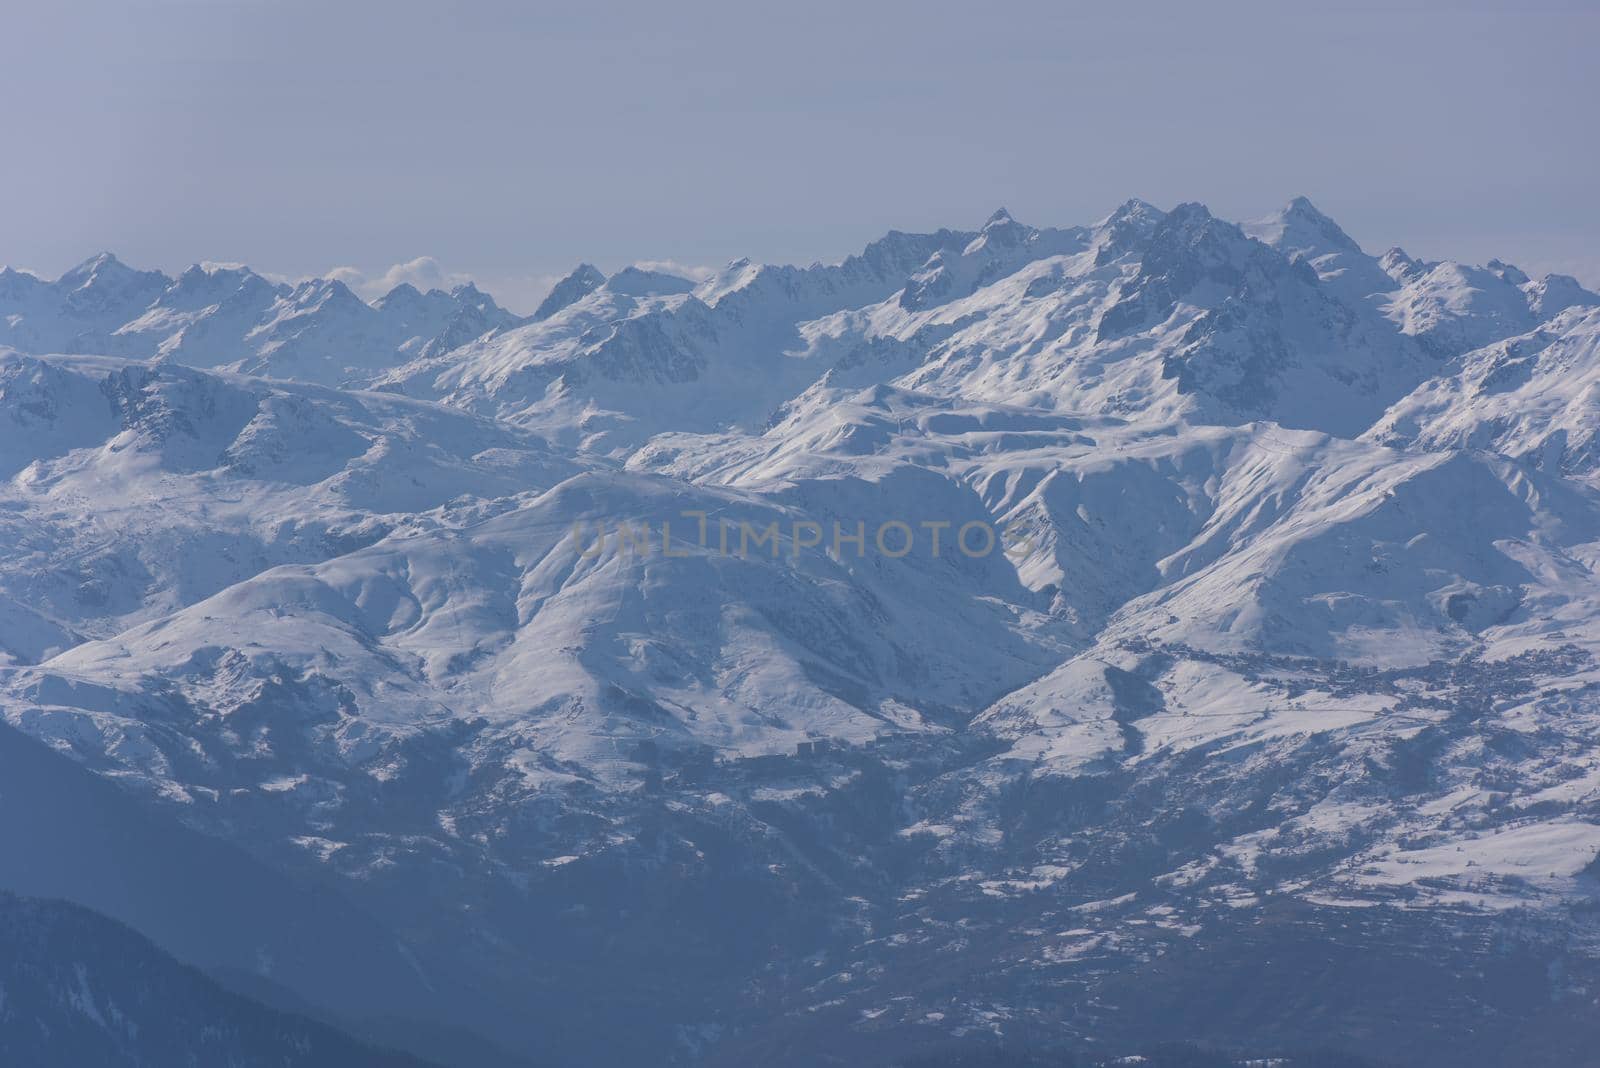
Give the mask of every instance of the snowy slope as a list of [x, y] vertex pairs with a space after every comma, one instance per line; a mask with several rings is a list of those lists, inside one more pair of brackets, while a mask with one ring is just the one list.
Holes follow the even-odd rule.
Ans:
[[396, 527], [427, 523], [430, 509], [495, 498], [555, 483], [577, 468], [535, 436], [455, 412], [383, 394], [358, 394], [95, 357], [33, 357], [0, 352], [0, 526], [8, 549], [0, 560], [0, 657], [28, 662], [94, 633], [112, 633], [130, 623], [198, 600], [277, 563], [323, 560], [374, 540]]
[[1600, 309], [1592, 304], [1560, 313], [1540, 328], [1463, 355], [1449, 368], [1452, 373], [1430, 380], [1393, 406], [1367, 435], [1375, 440], [1419, 445], [1430, 450], [1467, 449], [1488, 451], [1521, 460], [1547, 471], [1592, 480], [1600, 467]]
[[[1595, 480], [1597, 296], [1565, 277], [1367, 252], [1302, 197], [1241, 226], [1190, 203], [1164, 211], [1135, 199], [1090, 226], [1034, 228], [998, 210], [977, 230], [887, 235], [842, 262], [801, 267], [735, 262], [699, 281], [651, 270], [577, 268], [528, 321], [513, 321], [477, 290], [397, 290], [369, 306], [336, 282], [276, 286], [243, 269], [202, 267], [165, 281], [98, 259], [58, 283], [0, 275], [7, 350], [0, 365], [0, 715], [139, 796], [294, 873], [333, 880], [409, 941], [422, 967], [476, 992], [450, 1020], [524, 1053], [577, 1063], [888, 1062], [943, 1039], [1123, 1043], [1148, 1037], [1352, 1041], [1366, 1053], [1433, 1063], [1513, 1064], [1534, 1038], [1565, 1057], [1591, 1039], [1582, 1010], [1600, 981], [1600, 486]], [[991, 551], [965, 552], [972, 531], [995, 536]]]

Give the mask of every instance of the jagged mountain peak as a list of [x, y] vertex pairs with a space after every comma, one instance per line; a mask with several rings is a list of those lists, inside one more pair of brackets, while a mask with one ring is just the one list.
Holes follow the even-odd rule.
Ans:
[[379, 311], [402, 315], [416, 315], [431, 306], [442, 308], [446, 305], [454, 305], [453, 297], [440, 289], [430, 289], [425, 293], [409, 282], [402, 282], [372, 302], [371, 306]]
[[1600, 305], [1600, 294], [1590, 291], [1571, 275], [1551, 273], [1522, 287], [1528, 295], [1530, 306], [1536, 315], [1543, 319], [1548, 319], [1570, 308]]
[[414, 315], [430, 311], [440, 314], [449, 314], [462, 309], [471, 309], [479, 313], [514, 318], [503, 312], [493, 299], [470, 282], [455, 285], [449, 291], [433, 287], [425, 292], [409, 282], [402, 282], [385, 294], [372, 302], [372, 306], [380, 311], [406, 315]]
[[995, 252], [1003, 248], [1016, 248], [1038, 234], [1037, 229], [1017, 222], [1003, 206], [988, 217], [980, 231], [979, 235], [966, 249], [969, 254], [985, 247]]
[[546, 319], [579, 300], [605, 284], [606, 276], [590, 263], [580, 263], [576, 268], [558, 282], [533, 313], [532, 320], [537, 321]]
[[158, 270], [140, 270], [130, 267], [109, 251], [104, 251], [89, 258], [62, 274], [54, 285], [66, 292], [81, 295], [95, 294], [109, 297], [113, 294], [136, 292], [143, 294], [167, 286], [172, 280]]
[[353, 308], [357, 306], [364, 308], [370, 307], [341, 279], [313, 278], [304, 280], [295, 285], [285, 299], [296, 308], [332, 308], [336, 307]]
[[1097, 262], [1103, 264], [1141, 248], [1167, 214], [1142, 199], [1130, 198], [1094, 225], [1095, 243], [1098, 248]]
[[1519, 287], [1528, 284], [1531, 280], [1528, 275], [1514, 265], [1505, 262], [1497, 258], [1493, 258], [1485, 265], [1486, 269], [1508, 283]]
[[131, 272], [132, 268], [127, 267], [115, 254], [109, 251], [102, 251], [89, 257], [67, 270], [57, 279], [58, 283], [70, 287], [74, 287], [103, 272]]
[[1194, 228], [1205, 224], [1215, 218], [1204, 203], [1197, 201], [1181, 202], [1168, 211], [1162, 221], [1170, 228]]
[[174, 286], [191, 286], [214, 280], [223, 279], [238, 280], [258, 275], [247, 266], [242, 264], [204, 261], [192, 264], [181, 272], [174, 281]]
[[1296, 196], [1277, 212], [1242, 225], [1245, 232], [1289, 254], [1312, 258], [1322, 255], [1342, 252], [1361, 253], [1360, 246], [1330, 217], [1321, 211], [1306, 196]]
[[1216, 217], [1203, 203], [1187, 202], [1177, 205], [1156, 222], [1150, 232], [1148, 245], [1143, 254], [1141, 273], [1150, 275], [1173, 271], [1184, 271], [1230, 264], [1237, 265], [1264, 247], [1250, 239], [1239, 225]]
[[1343, 233], [1333, 219], [1317, 207], [1310, 198], [1304, 195], [1296, 195], [1289, 200], [1280, 211], [1281, 217], [1294, 219]]
[[473, 283], [469, 281], [450, 288], [449, 296], [455, 303], [465, 309], [470, 309], [494, 319], [496, 326], [506, 326], [520, 321], [517, 317], [506, 311], [495, 301], [491, 295], [481, 290]]
[[6, 302], [0, 305], [0, 315], [6, 314], [8, 310], [13, 314], [18, 310], [36, 301], [41, 293], [52, 288], [52, 284], [34, 273], [8, 266], [0, 267], [0, 301]]
[[[153, 312], [156, 323], [165, 321], [162, 314], [170, 312], [193, 312], [228, 301], [260, 301], [288, 292], [288, 287], [271, 282], [241, 264], [195, 263], [184, 270], [165, 289], [138, 323], [151, 321]], [[136, 328], [132, 323], [118, 329], [125, 336]]]
[[1152, 223], [1164, 216], [1165, 212], [1145, 200], [1136, 197], [1130, 198], [1119, 205], [1107, 215], [1094, 224], [1095, 229], [1105, 229], [1118, 225], [1141, 220]]
[[422, 296], [422, 292], [410, 282], [401, 282], [395, 286], [387, 293], [375, 300], [374, 304], [382, 305], [397, 300], [413, 300], [418, 299]]

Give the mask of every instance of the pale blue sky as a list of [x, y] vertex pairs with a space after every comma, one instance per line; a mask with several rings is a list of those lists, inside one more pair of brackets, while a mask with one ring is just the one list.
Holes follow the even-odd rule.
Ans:
[[52, 274], [104, 247], [137, 264], [176, 269], [198, 259], [237, 261], [290, 276], [348, 266], [373, 279], [394, 263], [432, 256], [443, 278], [466, 273], [525, 311], [552, 277], [585, 258], [609, 270], [638, 259], [714, 265], [742, 255], [783, 262], [841, 258], [884, 230], [974, 226], [1001, 203], [1026, 222], [1061, 225], [1091, 221], [1134, 194], [1162, 206], [1196, 198], [1226, 217], [1254, 217], [1303, 192], [1372, 250], [1399, 243], [1418, 256], [1514, 260], [1530, 270], [1565, 270], [1600, 284], [1598, 4], [1381, 3], [1342, 5], [1283, 3], [640, 3], [616, 4], [120, 2], [8, 5], [0, 18], [0, 73], [9, 85], [0, 186], [0, 260]]

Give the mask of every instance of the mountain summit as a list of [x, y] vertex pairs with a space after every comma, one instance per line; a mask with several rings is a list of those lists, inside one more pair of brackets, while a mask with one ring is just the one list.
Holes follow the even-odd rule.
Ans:
[[[54, 281], [0, 272], [0, 715], [32, 741], [5, 784], [5, 810], [76, 821], [4, 823], [34, 890], [107, 910], [216, 980], [192, 976], [130, 934], [72, 912], [0, 899], [38, 989], [0, 992], [0, 1047], [42, 1020], [121, 1049], [162, 993], [217, 1028], [217, 1051], [257, 1025], [274, 1064], [309, 1048], [365, 1050], [303, 1015], [452, 1063], [855, 1065], [1024, 1052], [1121, 1064], [1155, 1041], [1201, 1041], [1245, 1063], [1326, 1063], [1332, 1047], [1384, 1064], [1588, 1064], [1600, 973], [1600, 298], [1569, 277], [1365, 250], [1304, 197], [1241, 225], [1190, 202], [1166, 210], [1132, 199], [1090, 225], [1033, 226], [998, 210], [978, 227], [890, 233], [835, 263], [735, 263], [704, 276], [580, 265], [525, 319], [470, 285], [424, 292], [405, 284], [369, 304], [334, 279], [281, 285], [240, 266], [195, 265], [174, 279], [99, 256]], [[267, 1019], [215, 986], [299, 1012]], [[89, 815], [126, 815], [128, 849]], [[165, 859], [118, 881], [149, 840]], [[198, 873], [183, 895], [158, 892], [177, 869]], [[98, 842], [91, 863], [55, 842]]]

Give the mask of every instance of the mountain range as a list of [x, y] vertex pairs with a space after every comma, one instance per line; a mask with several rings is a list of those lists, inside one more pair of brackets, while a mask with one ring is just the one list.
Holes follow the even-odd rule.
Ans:
[[53, 281], [0, 271], [0, 711], [33, 773], [0, 780], [8, 811], [111, 811], [113, 795], [164, 843], [134, 883], [165, 871], [256, 938], [217, 942], [223, 922], [106, 891], [106, 873], [38, 845], [89, 840], [85, 815], [0, 862], [0, 888], [86, 904], [227, 984], [443, 1064], [894, 1064], [964, 1047], [1106, 1058], [1169, 1039], [1260, 1058], [1316, 1047], [1402, 1065], [1583, 1064], [1600, 1025], [1600, 297], [1570, 277], [1367, 252], [1303, 197], [1239, 225], [1189, 203], [1165, 211], [1133, 199], [1092, 225], [1038, 229], [997, 210], [978, 229], [888, 234], [837, 264], [730, 264], [702, 279], [580, 265], [525, 319], [470, 286], [363, 301], [338, 281], [273, 282], [245, 268], [200, 264], [173, 278], [99, 255]]

